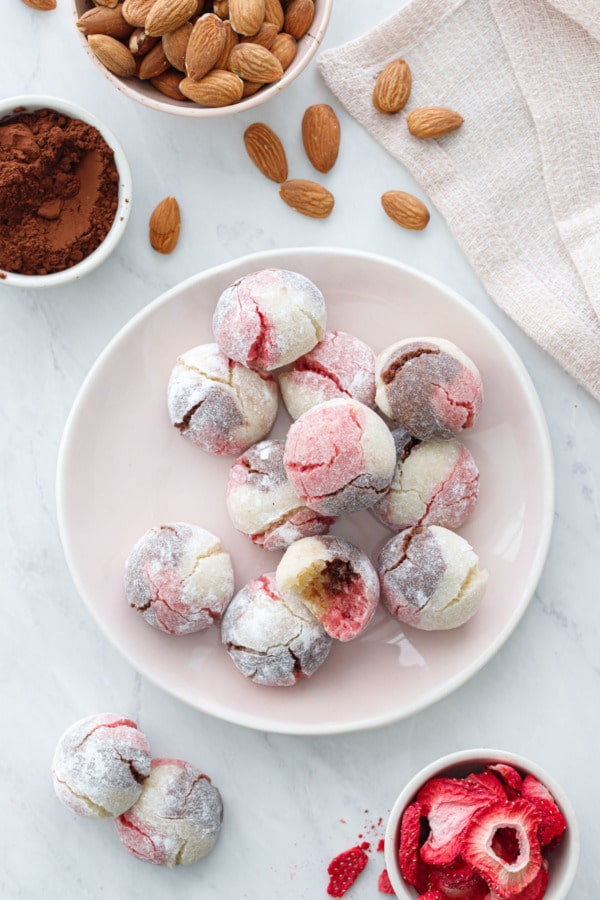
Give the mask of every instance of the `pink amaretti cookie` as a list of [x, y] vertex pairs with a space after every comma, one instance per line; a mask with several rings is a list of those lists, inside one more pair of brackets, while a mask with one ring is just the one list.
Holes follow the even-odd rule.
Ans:
[[465, 445], [456, 440], [420, 442], [401, 428], [392, 432], [397, 448], [397, 466], [392, 482], [384, 497], [372, 507], [372, 511], [380, 521], [392, 529], [400, 530], [417, 525], [438, 525], [451, 529], [457, 529], [465, 523], [476, 506], [479, 489], [479, 472], [472, 455]]
[[483, 402], [483, 387], [480, 374], [474, 363], [453, 343], [440, 337], [405, 338], [382, 351], [377, 358], [376, 373], [377, 381], [376, 404], [383, 413], [419, 440], [448, 439], [459, 435], [474, 424]]
[[390, 431], [384, 421], [372, 410], [355, 400], [335, 399], [312, 407], [290, 426], [285, 445], [284, 464], [288, 477], [296, 493], [307, 506], [324, 514], [337, 516], [367, 508], [381, 498], [391, 483], [396, 464], [395, 444]]
[[287, 477], [283, 461], [284, 440], [266, 440], [256, 444], [239, 457], [230, 469], [226, 490], [226, 507], [234, 527], [264, 549], [269, 551], [284, 550], [294, 541], [306, 536], [326, 533], [335, 520], [334, 516], [325, 516], [305, 506], [295, 493]]
[[176, 759], [153, 759], [150, 774], [136, 803], [114, 821], [119, 838], [126, 849], [137, 858], [156, 865], [171, 867], [192, 864], [208, 854], [214, 846], [220, 831], [223, 817], [223, 805], [221, 795], [208, 776], [189, 763]]
[[314, 405], [332, 399], [342, 397], [354, 399], [372, 408], [375, 402], [375, 355], [369, 346], [355, 336], [343, 331], [328, 331], [313, 350], [297, 359], [290, 369], [281, 373], [277, 378], [284, 403], [291, 417], [296, 419]]
[[233, 595], [234, 577], [230, 555], [222, 549], [219, 538], [205, 529], [190, 523], [174, 522], [151, 528], [138, 540], [126, 562], [125, 569], [125, 593], [130, 606], [142, 615], [147, 623], [164, 632], [175, 635], [186, 634], [203, 630], [220, 620], [222, 612]]
[[377, 574], [369, 559], [363, 551], [345, 539], [329, 535], [305, 538], [292, 544], [284, 554], [277, 568], [276, 575], [277, 587], [286, 601], [301, 602], [318, 619], [331, 637], [344, 642], [352, 640], [364, 631], [376, 610], [379, 598], [379, 586]]
[[301, 274], [277, 268], [269, 268], [249, 274], [239, 279], [222, 293], [216, 305], [213, 318], [213, 330], [216, 341], [227, 356], [251, 368], [269, 371], [288, 364], [310, 350], [322, 339], [326, 324], [326, 310], [323, 295], [313, 282]]
[[80, 815], [92, 818], [101, 818], [119, 815], [135, 803], [141, 792], [143, 783], [150, 773], [151, 755], [147, 739], [132, 719], [111, 714], [96, 714], [78, 720], [65, 731], [58, 742], [52, 762], [52, 775], [55, 792], [61, 801], [73, 811]]

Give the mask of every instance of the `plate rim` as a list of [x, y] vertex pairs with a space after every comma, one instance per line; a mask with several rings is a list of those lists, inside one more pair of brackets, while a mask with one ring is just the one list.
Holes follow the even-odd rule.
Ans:
[[[555, 474], [551, 440], [541, 400], [525, 365], [512, 345], [495, 323], [459, 293], [439, 280], [413, 267], [382, 254], [333, 246], [311, 246], [268, 249], [234, 258], [196, 273], [179, 282], [141, 308], [116, 332], [96, 358], [84, 378], [71, 405], [62, 433], [57, 456], [55, 491], [58, 530], [68, 570], [77, 592], [99, 630], [135, 671], [164, 692], [197, 711], [236, 725], [269, 733], [309, 736], [343, 734], [374, 729], [409, 718], [448, 696], [468, 681], [488, 663], [512, 634], [528, 607], [537, 587], [549, 552], [555, 508]], [[209, 702], [201, 706], [159, 681], [146, 666], [142, 666], [119, 645], [96, 611], [81, 583], [68, 538], [65, 505], [65, 462], [79, 411], [101, 368], [116, 346], [130, 334], [143, 321], [181, 292], [198, 283], [240, 266], [247, 266], [253, 270], [279, 264], [283, 267], [285, 258], [291, 255], [303, 257], [328, 256], [333, 254], [385, 266], [409, 275], [432, 286], [475, 317], [479, 325], [501, 345], [520, 381], [533, 414], [543, 450], [540, 468], [543, 472], [545, 505], [535, 557], [530, 562], [529, 575], [523, 590], [523, 600], [493, 641], [465, 668], [400, 711], [391, 711], [347, 724], [336, 722], [326, 724], [282, 722], [274, 722], [270, 716], [235, 714], [220, 710]]]

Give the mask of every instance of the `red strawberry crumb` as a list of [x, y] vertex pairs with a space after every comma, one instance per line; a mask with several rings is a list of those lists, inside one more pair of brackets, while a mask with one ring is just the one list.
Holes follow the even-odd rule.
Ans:
[[383, 852], [385, 848], [385, 843], [384, 839], [380, 839], [377, 846], [377, 852]]
[[379, 876], [378, 883], [378, 892], [389, 895], [394, 895], [395, 893], [392, 887], [387, 870], [383, 869]]
[[364, 841], [360, 844], [360, 848], [365, 851], [369, 850], [370, 848], [370, 842]]
[[353, 884], [366, 865], [368, 860], [364, 846], [356, 846], [336, 856], [330, 863], [327, 870], [330, 877], [327, 893], [331, 897], [341, 898]]

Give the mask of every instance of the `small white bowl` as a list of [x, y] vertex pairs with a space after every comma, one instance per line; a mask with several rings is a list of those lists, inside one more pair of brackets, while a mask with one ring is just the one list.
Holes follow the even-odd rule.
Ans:
[[434, 761], [415, 775], [404, 788], [395, 802], [388, 820], [385, 837], [385, 862], [391, 884], [399, 900], [414, 900], [418, 895], [416, 890], [404, 880], [399, 868], [398, 855], [401, 817], [406, 807], [412, 802], [419, 791], [430, 779], [443, 776], [464, 777], [470, 772], [480, 770], [491, 763], [504, 763], [512, 766], [523, 773], [530, 773], [548, 788], [566, 819], [567, 828], [557, 848], [548, 855], [550, 864], [549, 879], [544, 900], [565, 900], [574, 880], [578, 864], [580, 849], [579, 830], [574, 810], [564, 791], [551, 775], [535, 763], [517, 754], [501, 750], [489, 749], [471, 749], [453, 753]]
[[135, 78], [121, 78], [110, 72], [96, 57], [89, 46], [86, 37], [76, 28], [75, 23], [87, 11], [93, 8], [92, 0], [71, 0], [74, 23], [73, 27], [77, 33], [88, 56], [107, 80], [128, 97], [150, 108], [168, 113], [195, 118], [209, 118], [230, 115], [256, 107], [276, 95], [297, 78], [307, 66], [316, 53], [325, 35], [329, 22], [334, 0], [315, 0], [315, 12], [313, 21], [307, 33], [299, 40], [296, 56], [279, 81], [266, 85], [255, 93], [233, 104], [222, 107], [204, 107], [189, 101], [181, 101], [170, 98], [160, 92], [148, 81]]
[[31, 113], [41, 109], [51, 109], [71, 118], [81, 120], [95, 127], [101, 134], [114, 153], [114, 158], [119, 176], [118, 204], [114, 220], [110, 230], [100, 245], [79, 263], [60, 271], [45, 275], [27, 275], [1, 270], [0, 285], [24, 288], [43, 288], [65, 284], [79, 279], [88, 274], [108, 258], [122, 237], [130, 215], [132, 198], [132, 180], [130, 168], [124, 152], [113, 133], [99, 120], [93, 114], [69, 101], [46, 95], [26, 95], [8, 98], [0, 101], [0, 122], [18, 113]]

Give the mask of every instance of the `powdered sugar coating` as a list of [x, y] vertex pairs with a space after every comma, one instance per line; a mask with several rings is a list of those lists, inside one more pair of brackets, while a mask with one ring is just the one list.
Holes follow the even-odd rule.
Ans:
[[357, 400], [372, 409], [375, 403], [375, 355], [369, 346], [355, 336], [343, 331], [327, 332], [313, 350], [297, 359], [291, 368], [278, 376], [278, 382], [284, 403], [291, 417], [296, 419], [313, 406], [331, 399], [343, 397]]
[[381, 597], [385, 606], [399, 621], [424, 630], [435, 630], [455, 628], [463, 624], [475, 614], [484, 596], [487, 584], [487, 571], [479, 569], [479, 560], [473, 549], [466, 540], [452, 531], [439, 526], [421, 526], [400, 531], [384, 545], [377, 559], [377, 569], [381, 586]]
[[322, 293], [309, 279], [298, 273], [276, 268], [268, 268], [242, 277], [224, 291], [217, 302], [213, 318], [213, 330], [216, 341], [227, 356], [251, 368], [267, 371], [289, 364], [311, 349], [322, 339], [326, 324], [326, 308]]
[[284, 550], [293, 542], [305, 536], [326, 533], [336, 518], [324, 516], [304, 505], [294, 491], [287, 477], [283, 461], [284, 440], [265, 440], [253, 446], [237, 460], [230, 469], [226, 492], [226, 504], [228, 513], [235, 528], [250, 537], [252, 541], [267, 550]]
[[305, 538], [291, 545], [284, 554], [277, 568], [276, 579], [278, 589], [288, 602], [294, 601], [303, 604], [321, 623], [331, 637], [344, 642], [354, 639], [365, 630], [376, 610], [379, 598], [379, 583], [376, 571], [365, 553], [347, 540], [331, 535]]
[[[479, 471], [468, 448], [456, 440], [419, 442], [411, 437], [408, 442], [402, 440], [395, 473], [389, 489], [383, 498], [372, 507], [372, 511], [385, 525], [396, 530], [401, 530], [417, 525], [439, 525], [451, 529], [457, 529], [465, 523], [475, 508], [479, 487]], [[401, 429], [403, 437], [408, 433]]]
[[171, 759], [153, 759], [151, 772], [136, 803], [114, 821], [119, 838], [127, 850], [139, 859], [158, 865], [170, 867], [193, 864], [208, 854], [214, 846], [220, 831], [223, 817], [223, 805], [220, 793], [207, 776], [190, 763]]
[[355, 400], [334, 399], [313, 407], [305, 413], [290, 427], [285, 444], [284, 461], [286, 472], [293, 488], [306, 506], [324, 514], [336, 516], [357, 511], [373, 505], [388, 489], [395, 470], [396, 456], [394, 441], [386, 424], [374, 411]]
[[171, 422], [183, 435], [205, 451], [216, 454], [237, 455], [267, 435], [273, 425], [277, 412], [277, 386], [272, 376], [252, 371], [225, 355], [214, 342], [192, 348], [179, 357], [169, 379], [167, 402]]
[[147, 739], [131, 719], [110, 714], [99, 714], [86, 717], [76, 722], [65, 731], [57, 744], [52, 763], [52, 775], [55, 792], [61, 801], [74, 812], [90, 818], [101, 818], [120, 815], [134, 803], [140, 795], [144, 781], [150, 773], [151, 754]]
[[223, 619], [221, 632], [222, 640], [232, 660], [243, 675], [257, 684], [282, 687], [294, 685], [300, 678], [309, 678], [322, 665], [329, 653], [332, 641], [315, 617], [300, 603], [293, 598], [283, 599], [276, 587], [275, 573], [268, 573], [249, 582], [235, 596], [228, 607]]
[[201, 527], [188, 523], [174, 522], [151, 528], [136, 543], [125, 565], [125, 592], [130, 606], [141, 614], [148, 624], [169, 634], [178, 635], [204, 630], [220, 619], [222, 612], [233, 595], [234, 577], [230, 556], [221, 547], [219, 538]]
[[383, 413], [420, 440], [450, 439], [473, 425], [483, 403], [483, 388], [480, 374], [472, 360], [450, 341], [442, 338], [405, 338], [382, 351], [377, 358], [376, 367], [377, 388], [376, 404]]

